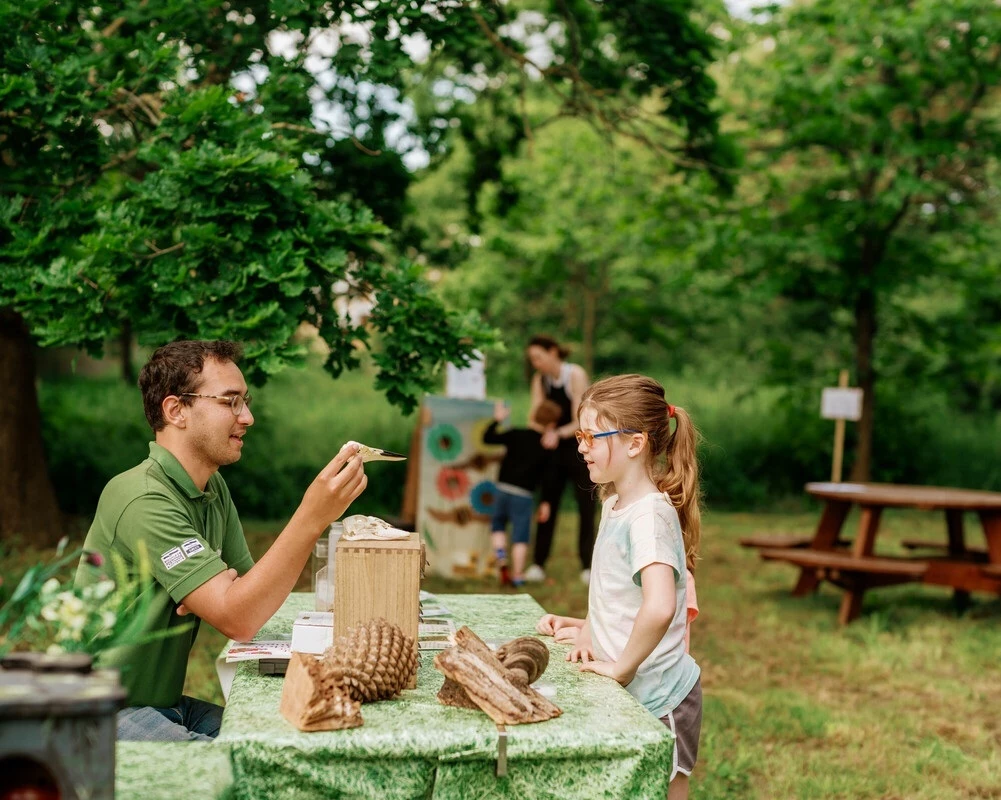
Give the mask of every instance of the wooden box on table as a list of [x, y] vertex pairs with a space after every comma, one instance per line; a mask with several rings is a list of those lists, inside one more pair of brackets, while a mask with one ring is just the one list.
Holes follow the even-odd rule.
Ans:
[[[420, 585], [425, 558], [424, 545], [415, 531], [407, 539], [389, 540], [362, 539], [358, 540], [339, 539], [336, 549], [334, 576], [334, 637], [345, 634], [351, 626], [381, 617], [396, 625], [417, 644], [420, 609], [419, 601]], [[415, 677], [408, 688], [416, 688]]]

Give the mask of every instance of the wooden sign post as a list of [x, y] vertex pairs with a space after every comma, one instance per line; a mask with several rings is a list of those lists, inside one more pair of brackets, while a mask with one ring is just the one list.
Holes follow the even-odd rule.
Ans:
[[849, 372], [841, 369], [837, 388], [825, 388], [822, 393], [821, 417], [835, 420], [835, 432], [831, 482], [841, 482], [845, 428], [845, 420], [857, 421], [861, 416], [863, 393], [861, 389], [848, 387]]

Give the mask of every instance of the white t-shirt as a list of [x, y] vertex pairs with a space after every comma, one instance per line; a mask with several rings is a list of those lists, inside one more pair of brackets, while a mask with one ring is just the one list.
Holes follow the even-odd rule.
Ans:
[[611, 496], [604, 502], [594, 552], [589, 593], [588, 615], [595, 657], [599, 660], [618, 660], [626, 646], [642, 602], [641, 570], [652, 563], [665, 563], [673, 568], [676, 587], [675, 614], [665, 635], [652, 652], [641, 664], [627, 690], [655, 716], [660, 717], [675, 709], [693, 688], [700, 675], [700, 668], [685, 650], [685, 635], [687, 611], [686, 592], [686, 560], [681, 528], [677, 512], [665, 494], [653, 493], [620, 510], [612, 510], [618, 495]]

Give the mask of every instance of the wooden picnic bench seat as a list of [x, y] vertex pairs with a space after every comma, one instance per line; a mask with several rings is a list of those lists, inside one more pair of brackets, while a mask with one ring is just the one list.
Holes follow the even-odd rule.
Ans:
[[801, 534], [788, 534], [756, 533], [739, 539], [740, 545], [744, 547], [757, 548], [792, 548], [807, 547], [811, 542], [813, 536]]
[[980, 567], [980, 571], [989, 577], [1001, 579], [1001, 564], [985, 564]]
[[797, 548], [766, 548], [759, 551], [762, 559], [786, 561], [801, 567], [822, 570], [830, 577], [837, 578], [840, 574], [881, 576], [902, 581], [911, 580], [921, 580], [928, 568], [929, 562], [922, 560], [873, 556], [857, 556], [844, 552], [805, 550]]
[[[949, 552], [949, 543], [942, 541], [925, 540], [908, 538], [901, 540], [900, 545], [909, 550], [920, 549], [926, 549]], [[966, 556], [975, 561], [980, 560], [986, 561], [988, 556], [985, 548], [967, 547], [964, 546], [963, 553]]]
[[[813, 534], [785, 534], [757, 533], [738, 539], [741, 546], [752, 548], [805, 548], [810, 546], [813, 541]], [[836, 546], [848, 546], [849, 542], [845, 540], [839, 540]]]

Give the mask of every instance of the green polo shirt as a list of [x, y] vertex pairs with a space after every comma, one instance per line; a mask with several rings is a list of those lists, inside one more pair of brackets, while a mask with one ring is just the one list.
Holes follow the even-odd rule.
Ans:
[[[150, 457], [134, 468], [114, 477], [105, 487], [84, 545], [86, 551], [121, 555], [132, 575], [138, 574], [140, 553], [144, 552], [154, 580], [152, 600], [142, 633], [162, 631], [194, 621], [193, 629], [137, 646], [127, 646], [103, 653], [100, 665], [118, 667], [127, 692], [129, 705], [163, 707], [175, 706], [182, 693], [189, 653], [197, 634], [198, 620], [192, 615], [178, 617], [176, 607], [186, 595], [229, 567], [243, 575], [253, 566], [238, 514], [225, 481], [217, 472], [211, 476], [204, 492], [198, 489], [178, 460], [168, 450], [154, 442], [149, 444]], [[77, 585], [93, 580], [93, 571], [79, 565], [76, 578]], [[111, 574], [110, 560], [105, 568]]]

